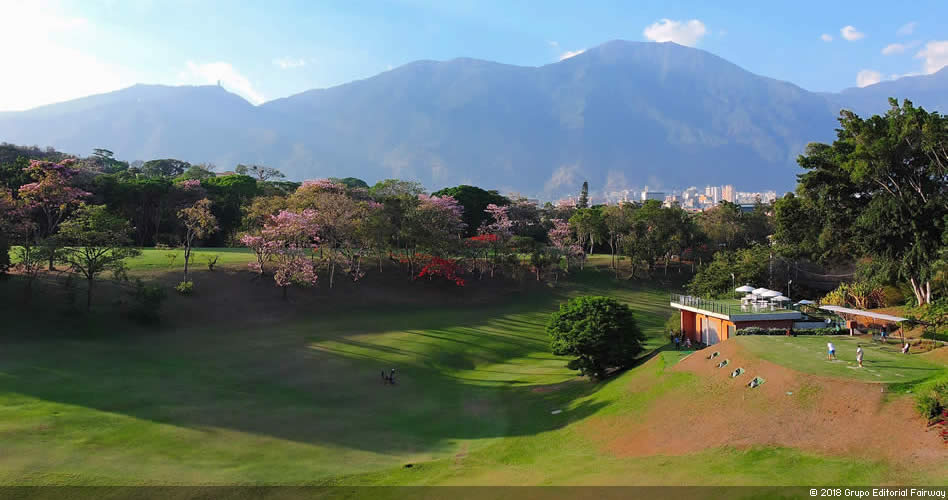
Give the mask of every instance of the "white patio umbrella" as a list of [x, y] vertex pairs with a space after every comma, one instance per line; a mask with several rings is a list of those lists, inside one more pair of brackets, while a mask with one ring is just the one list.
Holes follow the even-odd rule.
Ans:
[[783, 302], [790, 301], [791, 299], [785, 296], [780, 295], [775, 297], [774, 297], [770, 300], [777, 302]]
[[805, 299], [800, 301], [796, 304], [801, 305], [807, 305], [814, 304], [814, 302], [809, 300], [807, 300]]
[[782, 296], [783, 295], [779, 292], [771, 290], [767, 290], [760, 295], [763, 297], [768, 298], [772, 298], [780, 296]]
[[751, 291], [752, 294], [760, 296], [766, 292], [771, 291], [765, 288], [758, 288]]
[[736, 292], [753, 292], [754, 288], [753, 287], [748, 285], [744, 285], [735, 289]]

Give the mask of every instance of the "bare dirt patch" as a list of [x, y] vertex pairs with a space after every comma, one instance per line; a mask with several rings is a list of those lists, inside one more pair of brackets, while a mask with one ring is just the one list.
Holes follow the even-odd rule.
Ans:
[[[912, 407], [912, 399], [906, 396], [888, 397], [879, 385], [833, 379], [799, 373], [752, 356], [734, 342], [725, 342], [686, 358], [669, 370], [690, 372], [698, 376], [698, 388], [672, 389], [654, 401], [643, 415], [592, 419], [588, 428], [610, 453], [621, 456], [682, 455], [717, 447], [780, 446], [795, 448], [818, 454], [850, 456], [873, 460], [888, 459], [907, 465], [928, 467], [948, 461], [948, 449], [934, 432], [929, 432]], [[767, 381], [755, 390], [745, 385], [757, 375]], [[740, 366], [747, 372], [734, 379], [729, 375]], [[705, 359], [712, 350], [720, 351], [721, 355], [713, 360]], [[721, 359], [730, 359], [728, 367], [716, 368]]]

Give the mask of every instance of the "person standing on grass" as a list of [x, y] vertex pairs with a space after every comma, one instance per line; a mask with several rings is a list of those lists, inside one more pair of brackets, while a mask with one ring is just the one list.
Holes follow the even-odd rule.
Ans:
[[836, 359], [835, 351], [835, 347], [833, 343], [828, 341], [827, 345], [828, 349], [828, 360], [832, 360], [831, 361]]
[[680, 350], [680, 346], [681, 342], [680, 336], [676, 335], [673, 337], [676, 350], [676, 351]]
[[862, 347], [861, 349], [861, 344], [857, 346], [856, 357], [858, 364], [858, 365], [861, 369], [863, 366], [863, 357], [864, 353]]
[[908, 343], [907, 342], [903, 345], [902, 349], [902, 353], [904, 354], [908, 354], [909, 352], [910, 347]]

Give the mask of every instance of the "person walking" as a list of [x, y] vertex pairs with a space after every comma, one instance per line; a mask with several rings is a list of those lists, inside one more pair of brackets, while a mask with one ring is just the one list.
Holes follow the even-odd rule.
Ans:
[[676, 335], [673, 337], [676, 350], [677, 351], [679, 351], [680, 350], [681, 340], [680, 336]]
[[856, 356], [857, 362], [859, 367], [862, 368], [863, 366], [863, 360], [864, 352], [860, 345], [857, 346]]
[[828, 351], [828, 360], [832, 361], [836, 359], [835, 351], [835, 347], [833, 343], [828, 341], [827, 345]]

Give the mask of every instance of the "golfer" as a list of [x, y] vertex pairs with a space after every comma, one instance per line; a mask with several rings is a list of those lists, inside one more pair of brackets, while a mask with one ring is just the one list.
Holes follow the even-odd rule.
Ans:
[[863, 366], [863, 359], [864, 353], [861, 345], [857, 347], [856, 355], [857, 363], [858, 361], [858, 365], [861, 369]]
[[828, 341], [827, 345], [828, 349], [828, 360], [832, 360], [836, 359], [835, 351], [835, 347], [833, 343]]

